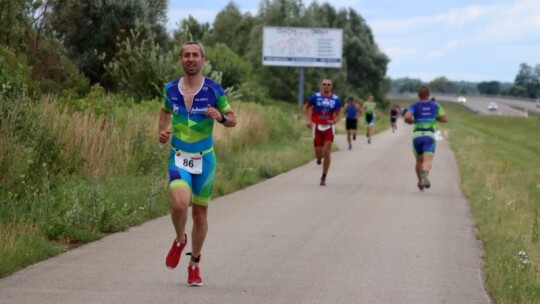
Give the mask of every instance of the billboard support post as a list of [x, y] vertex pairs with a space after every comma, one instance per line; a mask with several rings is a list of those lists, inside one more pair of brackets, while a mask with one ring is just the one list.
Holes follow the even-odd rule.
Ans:
[[300, 67], [299, 70], [299, 76], [298, 95], [298, 105], [299, 107], [303, 106], [304, 98], [304, 80], [305, 82], [304, 75], [304, 67]]

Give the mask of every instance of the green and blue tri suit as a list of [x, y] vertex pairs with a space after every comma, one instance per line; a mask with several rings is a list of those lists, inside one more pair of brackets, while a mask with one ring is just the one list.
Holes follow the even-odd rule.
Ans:
[[431, 101], [418, 101], [410, 106], [408, 110], [413, 116], [414, 120], [413, 133], [413, 151], [416, 156], [421, 156], [425, 154], [435, 154], [436, 141], [434, 135], [437, 119], [445, 114], [444, 110], [437, 102]]
[[206, 115], [207, 106], [210, 105], [223, 113], [229, 112], [231, 109], [223, 89], [217, 82], [205, 77], [203, 84], [194, 95], [191, 109], [187, 110], [180, 87], [180, 79], [173, 80], [166, 84], [163, 91], [163, 99], [162, 110], [172, 115], [172, 147], [168, 162], [169, 186], [170, 190], [181, 187], [191, 189], [192, 196], [191, 203], [207, 207], [210, 201], [216, 172], [216, 159], [213, 147], [213, 135], [214, 120]]
[[363, 107], [365, 112], [365, 119], [366, 125], [374, 125], [375, 123], [375, 115], [374, 111], [376, 107], [376, 103], [372, 101], [368, 101], [366, 102], [365, 102]]

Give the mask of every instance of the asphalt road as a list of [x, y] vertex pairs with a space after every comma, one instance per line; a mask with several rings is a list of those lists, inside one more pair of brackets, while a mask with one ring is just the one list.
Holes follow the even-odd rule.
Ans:
[[[483, 115], [512, 116], [526, 117], [530, 114], [536, 114], [540, 115], [540, 107], [537, 107], [533, 100], [526, 100], [507, 97], [502, 98], [497, 97], [466, 96], [467, 102], [461, 104], [473, 112]], [[436, 98], [437, 101], [441, 101], [457, 103], [458, 95], [445, 95], [434, 93], [431, 95]], [[401, 99], [407, 99], [411, 100], [411, 103], [417, 100], [417, 96], [414, 94], [392, 94], [386, 97]], [[488, 106], [491, 102], [495, 102], [498, 106], [498, 110], [489, 110]]]
[[[485, 115], [514, 116], [527, 117], [531, 113], [540, 114], [540, 108], [536, 107], [534, 102], [507, 98], [467, 96], [467, 102], [462, 105], [474, 112]], [[457, 97], [451, 96], [441, 96], [438, 100], [453, 102], [457, 102]], [[489, 110], [488, 105], [492, 102], [496, 104], [498, 108], [497, 110]]]
[[[183, 257], [177, 270], [168, 270], [163, 261], [173, 238], [173, 229], [168, 216], [159, 218], [31, 266], [0, 281], [0, 304], [51, 303], [279, 303], [415, 303], [490, 303], [483, 284], [481, 243], [477, 239], [468, 203], [461, 191], [457, 165], [446, 140], [439, 142], [433, 170], [430, 174], [433, 187], [424, 193], [418, 192], [413, 169], [414, 163], [410, 145], [411, 129], [400, 122], [397, 133], [384, 132], [376, 136], [370, 146], [362, 136], [355, 142], [352, 152], [345, 149], [332, 154], [333, 159], [326, 187], [319, 186], [320, 167], [313, 162], [256, 185], [213, 200], [209, 213], [210, 229], [202, 255], [201, 274], [205, 285], [201, 287], [186, 287], [188, 258]], [[345, 138], [339, 135], [335, 142], [343, 149], [346, 145]]]

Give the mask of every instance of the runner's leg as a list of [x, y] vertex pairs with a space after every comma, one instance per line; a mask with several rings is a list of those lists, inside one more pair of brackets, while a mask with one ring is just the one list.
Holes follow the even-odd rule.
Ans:
[[[208, 229], [207, 214], [208, 206], [202, 206], [193, 204], [192, 209], [193, 225], [192, 236], [192, 256], [197, 257], [201, 255], [202, 248], [207, 234]], [[194, 265], [198, 264], [190, 260], [190, 265]]]

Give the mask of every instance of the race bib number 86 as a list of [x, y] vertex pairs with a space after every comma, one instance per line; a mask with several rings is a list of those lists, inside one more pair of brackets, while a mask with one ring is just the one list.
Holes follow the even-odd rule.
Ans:
[[190, 173], [195, 174], [202, 174], [202, 167], [203, 161], [202, 163], [203, 156], [199, 153], [191, 153], [181, 152], [177, 151], [175, 155], [175, 165], [180, 168], [185, 170]]

